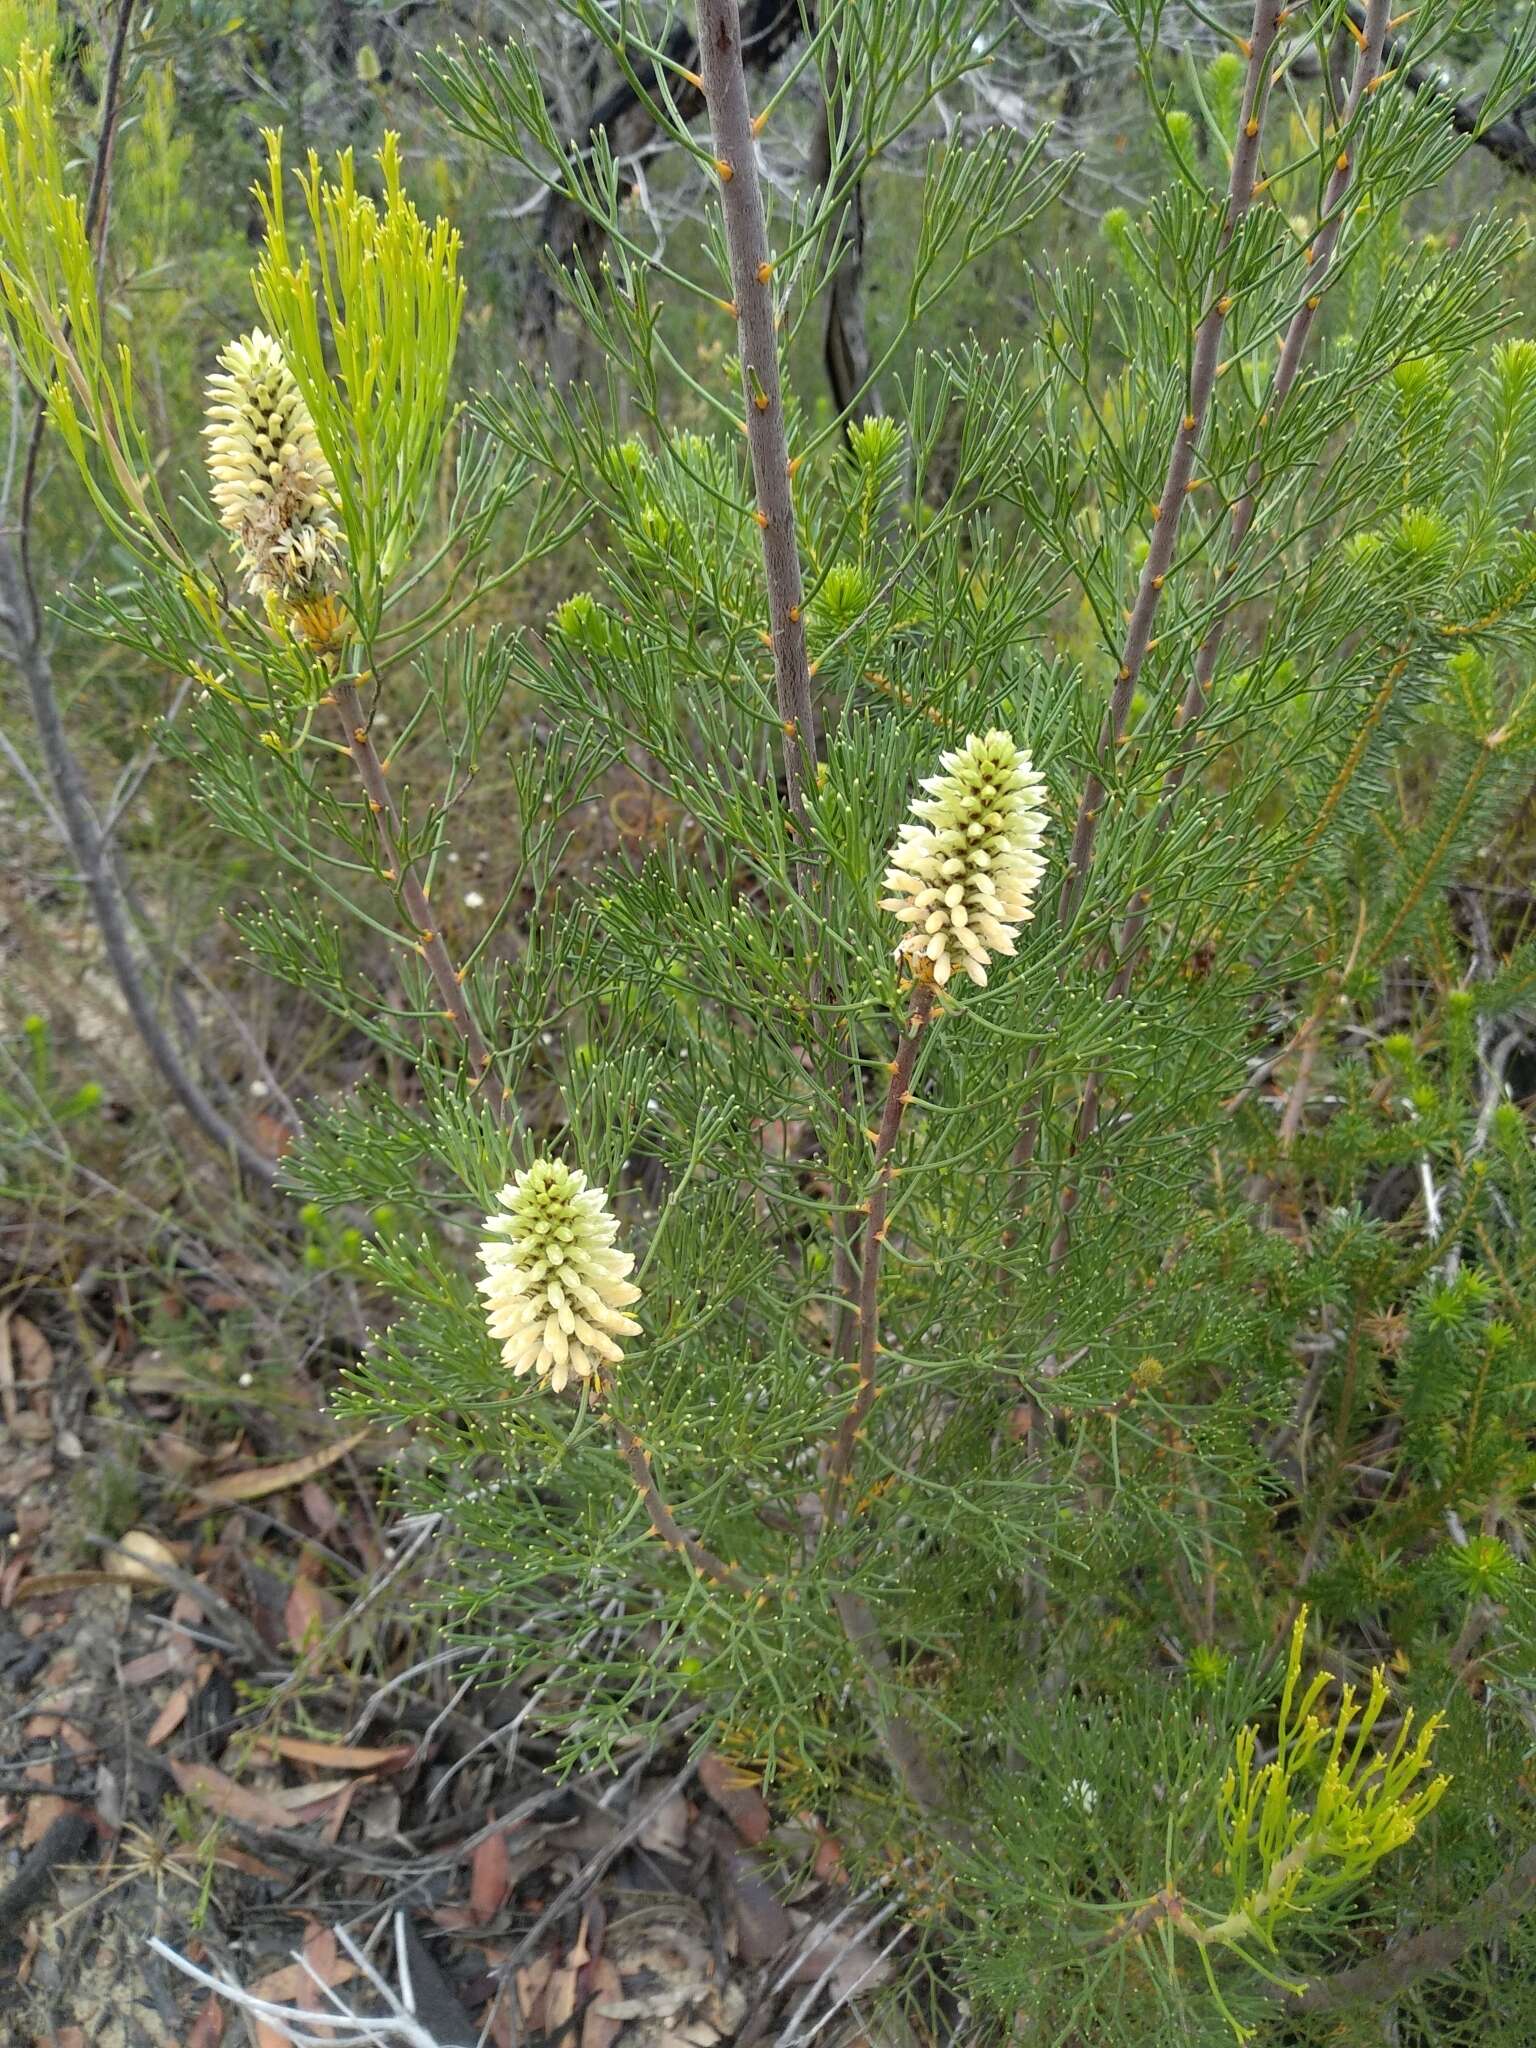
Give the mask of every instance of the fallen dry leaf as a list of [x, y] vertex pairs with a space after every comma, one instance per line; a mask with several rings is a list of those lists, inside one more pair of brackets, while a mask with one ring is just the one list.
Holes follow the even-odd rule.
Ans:
[[40, 1330], [26, 1316], [15, 1314], [10, 1317], [8, 1330], [15, 1384], [20, 1391], [33, 1391], [47, 1384], [52, 1376], [55, 1362], [52, 1348]]
[[[332, 1983], [339, 1965], [337, 1941], [333, 1932], [316, 1921], [308, 1921], [306, 1927], [303, 1949], [303, 1960], [309, 1971], [324, 1984]], [[298, 1999], [300, 2009], [321, 2017], [329, 2007], [317, 1983], [310, 1981]], [[330, 2028], [317, 2024], [312, 2030], [319, 2039], [328, 2040], [334, 2038]], [[275, 2044], [275, 2048], [289, 2048], [286, 2035]]]
[[160, 1432], [151, 1441], [149, 1447], [154, 1459], [177, 1478], [185, 1478], [205, 1464], [205, 1454], [185, 1439], [171, 1432]]
[[124, 1581], [117, 1575], [103, 1570], [84, 1569], [32, 1575], [17, 1585], [12, 1596], [14, 1601], [21, 1602], [98, 1586], [123, 1585]]
[[322, 1831], [322, 1840], [333, 1845], [337, 1843], [355, 1797], [367, 1781], [355, 1777], [347, 1782], [345, 1790], [336, 1796], [330, 1805], [329, 1813]]
[[68, 1813], [84, 1811], [77, 1804], [52, 1793], [47, 1793], [29, 1800], [19, 1842], [23, 1851], [32, 1848], [42, 1839], [54, 1822]]
[[126, 1685], [137, 1687], [150, 1683], [168, 1674], [176, 1667], [174, 1654], [170, 1649], [164, 1648], [148, 1652], [125, 1663], [121, 1669], [121, 1677]]
[[266, 1795], [274, 1805], [309, 1819], [318, 1818], [318, 1810], [339, 1794], [350, 1794], [355, 1788], [355, 1779], [331, 1779], [295, 1787], [285, 1788]]
[[156, 1590], [161, 1590], [165, 1584], [155, 1566], [179, 1568], [177, 1553], [150, 1531], [130, 1528], [119, 1540], [117, 1549], [107, 1553], [105, 1568], [113, 1576]]
[[519, 2011], [525, 2026], [531, 2030], [535, 2028], [534, 2013], [542, 2008], [544, 1991], [554, 1970], [554, 1959], [548, 1955], [539, 1957], [516, 1971], [514, 1981]]
[[471, 1910], [482, 1925], [499, 1913], [510, 1895], [512, 1886], [510, 1857], [504, 1833], [498, 1830], [477, 1845], [472, 1857], [470, 1899]]
[[309, 1578], [301, 1576], [295, 1579], [284, 1604], [284, 1628], [287, 1641], [296, 1650], [302, 1650], [323, 1635], [326, 1616], [326, 1604], [321, 1589]]
[[[643, 1848], [680, 1859], [685, 1853], [691, 1814], [689, 1803], [681, 1792], [675, 1792], [653, 1812], [639, 1832], [638, 1839]], [[646, 1789], [642, 1786], [642, 1798]]]
[[192, 1697], [192, 1685], [185, 1682], [173, 1692], [160, 1711], [145, 1738], [147, 1746], [156, 1747], [179, 1727], [187, 1715]]
[[14, 1349], [11, 1331], [12, 1311], [6, 1310], [0, 1317], [0, 1415], [7, 1425], [13, 1424], [17, 1413], [14, 1366]]
[[195, 1490], [199, 1501], [182, 1511], [181, 1520], [196, 1519], [206, 1503], [239, 1503], [299, 1485], [336, 1462], [360, 1445], [370, 1432], [364, 1428], [318, 1451], [297, 1459], [225, 1475], [200, 1484]]
[[49, 1477], [54, 1469], [51, 1455], [45, 1453], [13, 1462], [0, 1480], [0, 1499], [15, 1500], [34, 1484]]
[[579, 1969], [567, 1963], [554, 1971], [545, 1990], [543, 2012], [543, 2030], [548, 2035], [558, 2034], [573, 2017], [576, 2009]]
[[592, 1964], [589, 1976], [589, 2002], [584, 2012], [580, 2040], [580, 2048], [612, 2048], [624, 2030], [624, 2022], [600, 2009], [600, 2005], [621, 1998], [623, 1990], [622, 1980], [616, 1967], [605, 1957]]
[[266, 1795], [240, 1785], [210, 1765], [169, 1759], [169, 1766], [181, 1790], [228, 1818], [267, 1828], [288, 1828], [298, 1825], [300, 1816], [281, 1803], [281, 1795]]
[[341, 1519], [340, 1512], [325, 1491], [314, 1480], [307, 1480], [301, 1488], [301, 1499], [305, 1513], [316, 1532], [323, 1537], [330, 1534], [338, 1525]]
[[699, 1762], [698, 1779], [708, 1795], [728, 1816], [741, 1839], [750, 1846], [758, 1846], [772, 1829], [772, 1816], [758, 1789], [759, 1780], [756, 1774], [745, 1770], [714, 1752], [706, 1752]]
[[408, 1743], [382, 1748], [362, 1747], [294, 1737], [260, 1737], [253, 1745], [253, 1754], [266, 1757], [277, 1756], [326, 1768], [357, 1771], [395, 1770], [409, 1762], [415, 1754], [414, 1745]]
[[210, 1994], [195, 2016], [186, 2040], [186, 2048], [218, 2048], [224, 2033], [224, 2014], [222, 2002], [217, 1994]]
[[[301, 1964], [295, 1962], [270, 1974], [249, 1988], [255, 1996], [274, 2003], [295, 2004], [316, 1993], [314, 1983]], [[334, 1958], [326, 1979], [333, 1990], [357, 1975], [356, 1966], [344, 1958]], [[289, 2048], [285, 2041], [282, 2048]]]

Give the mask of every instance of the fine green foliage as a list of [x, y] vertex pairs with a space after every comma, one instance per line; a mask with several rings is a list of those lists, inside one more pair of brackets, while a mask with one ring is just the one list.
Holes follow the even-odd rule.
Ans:
[[[641, 15], [572, 4], [674, 149], [667, 174], [709, 227], [654, 248], [609, 146], [558, 132], [530, 49], [439, 52], [430, 91], [454, 133], [583, 211], [602, 258], [565, 279], [604, 372], [570, 388], [516, 371], [455, 409], [459, 241], [408, 198], [397, 148], [286, 178], [271, 136], [253, 295], [313, 418], [345, 547], [325, 596], [245, 607], [211, 525], [163, 502], [128, 360], [112, 352], [41, 59], [18, 59], [0, 168], [0, 289], [19, 359], [134, 568], [73, 599], [78, 622], [201, 683], [197, 722], [165, 737], [215, 823], [258, 851], [267, 885], [235, 920], [250, 953], [371, 1048], [375, 1071], [345, 1099], [316, 1103], [283, 1169], [315, 1251], [367, 1275], [379, 1323], [338, 1404], [403, 1432], [402, 1501], [454, 1523], [445, 1622], [512, 1678], [562, 1640], [562, 1684], [541, 1705], [571, 1768], [613, 1755], [642, 1700], [692, 1710], [691, 1735], [758, 1776], [775, 1812], [832, 1819], [854, 1875], [890, 1888], [983, 2028], [1041, 2043], [1325, 2039], [1328, 1976], [1473, 1900], [1523, 1847], [1528, 1716], [1536, 1160], [1508, 1080], [1536, 994], [1531, 941], [1474, 874], [1536, 762], [1536, 344], [1506, 332], [1518, 230], [1492, 217], [1426, 249], [1413, 210], [1472, 144], [1414, 72], [1488, 11], [1443, 3], [1357, 37], [1360, 92], [1333, 98], [1339, 6], [1245, 43], [1160, 69], [1163, 5], [1119, 4], [1166, 145], [1165, 188], [1106, 220], [1096, 261], [1033, 275], [1030, 331], [992, 349], [930, 331], [972, 265], [1016, 261], [1072, 173], [1043, 136], [954, 130], [913, 174], [919, 221], [852, 403], [782, 411], [819, 747], [793, 806], [751, 433], [772, 406], [740, 344], [717, 152], [684, 106], [694, 85]], [[882, 4], [824, 8], [761, 110], [793, 122], [796, 80], [836, 83], [830, 170], [808, 197], [770, 209], [767, 277], [786, 360], [845, 262], [849, 194], [986, 56], [990, 11]], [[920, 789], [971, 735], [1008, 735], [1043, 780], [1045, 874], [1014, 953], [938, 990], [883, 899], [893, 843]], [[485, 1221], [512, 1175], [553, 1157], [607, 1195], [633, 1268], [621, 1362], [588, 1376], [510, 1373], [475, 1285]], [[1386, 1985], [1433, 2040], [1499, 2000], [1536, 2004], [1523, 1966], [1470, 1943], [1450, 1986]], [[504, 802], [488, 904], [449, 890], [455, 806], [487, 774]], [[489, 603], [546, 563], [570, 578], [537, 627], [504, 631]], [[644, 814], [626, 855], [583, 857], [594, 794]], [[1489, 121], [1531, 86], [1525, 13], [1487, 79]]]

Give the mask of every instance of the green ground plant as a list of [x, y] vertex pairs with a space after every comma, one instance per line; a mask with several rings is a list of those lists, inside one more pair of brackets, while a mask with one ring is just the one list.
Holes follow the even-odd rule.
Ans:
[[[776, 1812], [827, 1816], [850, 1866], [928, 1932], [897, 1997], [958, 1985], [980, 2031], [1038, 2043], [1330, 2039], [1391, 1999], [1403, 2041], [1527, 2039], [1536, 1989], [1512, 1926], [1534, 1883], [1528, 1813], [1533, 1157], [1509, 1084], [1533, 1000], [1530, 938], [1465, 879], [1528, 787], [1536, 746], [1535, 343], [1512, 334], [1501, 282], [1519, 238], [1494, 218], [1426, 250], [1413, 211], [1471, 144], [1422, 73], [1486, 8], [1221, 10], [1228, 47], [1184, 80], [1193, 114], [1155, 98], [1167, 187], [1104, 224], [1112, 286], [1080, 267], [1033, 276], [1034, 327], [1002, 347], [924, 342], [970, 265], [1020, 252], [1072, 173], [1035, 139], [996, 129], [930, 151], [912, 244], [864, 386], [838, 416], [801, 408], [781, 366], [836, 274], [852, 185], [987, 53], [987, 25], [935, 0], [827, 8], [751, 114], [734, 0], [701, 0], [697, 75], [626, 14], [573, 8], [640, 95], [708, 219], [690, 265], [651, 244], [612, 153], [557, 133], [529, 49], [442, 52], [430, 73], [444, 121], [586, 211], [607, 254], [567, 282], [604, 374], [567, 390], [520, 373], [458, 405], [453, 365], [465, 295], [457, 234], [412, 201], [396, 147], [293, 167], [270, 136], [249, 333], [224, 355], [209, 448], [219, 516], [163, 485], [133, 359], [114, 342], [44, 55], [16, 58], [0, 172], [0, 288], [14, 348], [124, 567], [69, 603], [78, 626], [198, 683], [198, 714], [163, 738], [216, 825], [254, 850], [266, 887], [233, 915], [248, 952], [372, 1050], [371, 1076], [311, 1112], [282, 1170], [314, 1249], [343, 1243], [387, 1311], [338, 1402], [412, 1434], [411, 1508], [451, 1516], [464, 1548], [441, 1611], [504, 1674], [542, 1657], [552, 1607], [571, 1646], [547, 1715], [573, 1768], [611, 1755], [639, 1703], [674, 1699], [694, 1738], [756, 1774]], [[811, 202], [765, 206], [755, 140], [813, 73], [838, 82], [830, 169]], [[508, 808], [488, 915], [455, 934], [445, 886], [456, 807], [482, 774], [501, 775]], [[645, 794], [649, 850], [573, 876], [570, 835], [614, 783]], [[491, 627], [498, 598], [584, 544], [584, 577], [536, 630]], [[1486, 83], [1490, 122], [1532, 84], [1526, 14]], [[1117, 0], [1151, 83], [1165, 7]], [[498, 761], [509, 692], [536, 712]]]

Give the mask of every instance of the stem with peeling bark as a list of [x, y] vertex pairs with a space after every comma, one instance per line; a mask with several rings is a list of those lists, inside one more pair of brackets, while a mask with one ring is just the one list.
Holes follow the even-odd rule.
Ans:
[[1298, 1991], [1276, 1993], [1290, 2011], [1328, 2012], [1356, 2003], [1394, 1999], [1422, 1977], [1449, 1971], [1472, 1946], [1493, 1938], [1501, 1929], [1536, 1905], [1536, 1849], [1533, 1845], [1459, 1915], [1399, 1942], [1380, 1956], [1313, 1979]]
[[[0, 539], [0, 612], [9, 640], [9, 657], [23, 676], [64, 835], [100, 932], [105, 953], [128, 1012], [153, 1063], [195, 1127], [253, 1183], [271, 1184], [276, 1165], [221, 1113], [183, 1059], [152, 1000], [132, 934], [126, 892], [114, 849], [110, 824], [104, 829], [93, 808], [84, 774], [70, 742], [57, 697], [31, 557], [31, 536], [47, 410], [39, 397], [29, 433], [12, 542]], [[103, 259], [111, 189], [111, 165], [121, 106], [122, 85], [136, 0], [121, 0], [101, 92], [97, 150], [84, 211], [84, 225], [99, 271]]]
[[[492, 1055], [465, 999], [460, 971], [456, 970], [435, 920], [425, 888], [405, 847], [402, 822], [374, 743], [356, 682], [338, 677], [331, 691], [347, 749], [358, 771], [380, 847], [383, 878], [395, 886], [414, 933], [416, 946], [444, 1004], [444, 1014], [463, 1038], [474, 1069], [473, 1080], [477, 1088], [492, 1065]], [[512, 1106], [504, 1091], [496, 1093], [493, 1109], [505, 1128], [512, 1126]]]
[[[1343, 208], [1354, 170], [1352, 153], [1341, 147], [1328, 182], [1318, 228], [1308, 253], [1308, 289], [1287, 327], [1262, 424], [1270, 424], [1292, 391], [1321, 301], [1322, 288], [1344, 224]], [[1202, 640], [1176, 722], [1183, 736], [1181, 752], [1167, 772], [1153, 829], [1158, 841], [1169, 829], [1176, 799], [1189, 768], [1197, 722], [1202, 716], [1231, 615], [1230, 606], [1218, 610]], [[1351, 86], [1338, 124], [1343, 135], [1366, 97], [1379, 85], [1389, 17], [1389, 0], [1370, 0], [1362, 29], [1354, 29], [1360, 47]], [[1253, 455], [1242, 495], [1232, 509], [1220, 578], [1222, 584], [1235, 575], [1239, 557], [1253, 525], [1264, 480], [1263, 456]], [[1127, 996], [1138, 962], [1152, 892], [1143, 888], [1132, 899], [1119, 936], [1119, 962], [1107, 998], [1115, 1002]], [[1101, 1093], [1101, 1076], [1091, 1073], [1085, 1086], [1074, 1129], [1074, 1147], [1086, 1143], [1097, 1127]], [[1070, 1184], [1063, 1190], [1061, 1219], [1052, 1248], [1052, 1263], [1059, 1263], [1068, 1246], [1076, 1191]]]

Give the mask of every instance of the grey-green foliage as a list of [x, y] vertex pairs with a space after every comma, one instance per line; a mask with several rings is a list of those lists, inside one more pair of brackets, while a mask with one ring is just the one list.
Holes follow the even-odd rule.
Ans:
[[[213, 690], [184, 756], [217, 821], [270, 859], [270, 900], [242, 926], [253, 952], [372, 1041], [394, 1076], [314, 1114], [284, 1172], [322, 1207], [376, 1211], [367, 1265], [393, 1310], [348, 1383], [349, 1407], [415, 1430], [404, 1495], [453, 1517], [447, 1616], [503, 1672], [562, 1671], [541, 1705], [573, 1766], [613, 1753], [640, 1702], [697, 1706], [693, 1734], [761, 1773], [771, 1802], [835, 1812], [851, 1864], [873, 1873], [887, 1844], [955, 1906], [959, 1961], [979, 2013], [1027, 2008], [1038, 2041], [1212, 2039], [1262, 2018], [1275, 1986], [1363, 1954], [1445, 1856], [1447, 1911], [1513, 1849], [1509, 1791], [1531, 1701], [1520, 1497], [1530, 1356], [1529, 1141], [1449, 999], [1460, 972], [1442, 893], [1528, 782], [1536, 731], [1526, 667], [1536, 601], [1526, 517], [1536, 438], [1536, 348], [1499, 335], [1511, 229], [1475, 223], [1450, 255], [1417, 247], [1410, 204], [1464, 149], [1436, 95], [1387, 81], [1349, 132], [1356, 175], [1310, 361], [1283, 408], [1266, 404], [1280, 335], [1310, 288], [1304, 235], [1339, 141], [1292, 119], [1281, 188], [1223, 247], [1218, 198], [1231, 65], [1220, 57], [1191, 93], [1218, 156], [1186, 155], [1142, 216], [1108, 223], [1105, 266], [1033, 276], [1033, 331], [1003, 349], [923, 344], [940, 294], [970, 256], [1011, 246], [1023, 287], [1029, 222], [1061, 187], [1036, 138], [948, 139], [928, 159], [909, 292], [876, 335], [887, 417], [786, 423], [824, 741], [801, 840], [785, 808], [759, 549], [718, 240], [660, 253], [643, 245], [612, 158], [554, 134], [527, 51], [445, 55], [432, 84], [448, 122], [589, 208], [608, 256], [571, 291], [607, 362], [599, 386], [558, 392], [522, 374], [475, 395], [440, 560], [410, 562], [354, 615], [353, 674], [411, 707], [392, 747], [403, 851], [444, 901], [454, 801], [473, 773], [499, 776], [506, 845], [463, 987], [496, 1060], [471, 1076], [325, 718], [330, 671], [291, 638], [165, 563], [91, 601], [98, 630], [207, 674]], [[1274, 1702], [1273, 1646], [1311, 1579], [1321, 1623], [1351, 1675], [1402, 1646], [1399, 1675], [1421, 1714], [1443, 1710], [1457, 1783], [1423, 1831], [1345, 1899], [1294, 1910], [1277, 1955], [1211, 1961], [1170, 1914], [1143, 1940], [1117, 1924], [1163, 1887], [1218, 1925], [1209, 1843], [1235, 1733]], [[903, 998], [879, 881], [896, 828], [942, 748], [998, 724], [1029, 746], [1050, 788], [1053, 866], [1017, 958], [945, 1002], [920, 1043], [880, 1279], [880, 1393], [855, 1455], [846, 1520], [819, 1514], [827, 1450], [850, 1401], [850, 1268]], [[640, 1265], [643, 1331], [600, 1401], [565, 1403], [507, 1379], [481, 1321], [473, 1253], [479, 1222], [512, 1168], [553, 1149], [611, 1192]], [[827, 8], [795, 71], [852, 78], [829, 191], [774, 213], [787, 332], [826, 285], [845, 180], [982, 54], [949, 8]], [[1198, 473], [1080, 899], [1062, 923], [1059, 878], [1187, 390], [1189, 336], [1218, 289], [1233, 303]], [[476, 606], [580, 536], [586, 570], [539, 630], [487, 633]], [[660, 1543], [614, 1438], [614, 1419], [644, 1441], [669, 1506], [747, 1590]], [[887, 1754], [897, 1719], [939, 1760], [965, 1822], [910, 1810]], [[1387, 1014], [1425, 1070], [1410, 1103], [1342, 1051]], [[584, 860], [595, 791], [646, 792], [634, 857]], [[1477, 963], [1487, 1028], [1520, 1017], [1530, 980], [1502, 940]], [[1217, 612], [1229, 626], [1204, 716], [1190, 733], [1175, 715]], [[1426, 1157], [1437, 1214], [1378, 1207], [1385, 1166]], [[1277, 1143], [1280, 1094], [1320, 1063], [1333, 1106]], [[707, 156], [654, 81], [652, 108], [701, 204]], [[1438, 5], [1413, 15], [1404, 59], [1428, 58], [1477, 11]], [[871, 1611], [891, 1663], [871, 1681], [844, 1628], [850, 1594]], [[1254, 476], [1261, 514], [1232, 577], [1220, 578], [1228, 519]], [[1128, 905], [1151, 904], [1127, 997], [1110, 999]], [[606, 9], [576, 10], [636, 73], [655, 56]], [[412, 786], [413, 735], [447, 742], [447, 785]], [[1466, 1682], [1474, 1603], [1498, 1642], [1483, 1692]], [[1125, 5], [1121, 24], [1148, 54], [1168, 9]], [[719, 348], [690, 353], [700, 304], [716, 308]], [[1452, 1999], [1494, 1996], [1479, 1957]], [[1489, 113], [1524, 82], [1519, 39]], [[1301, 30], [1326, 48], [1337, 7]]]

